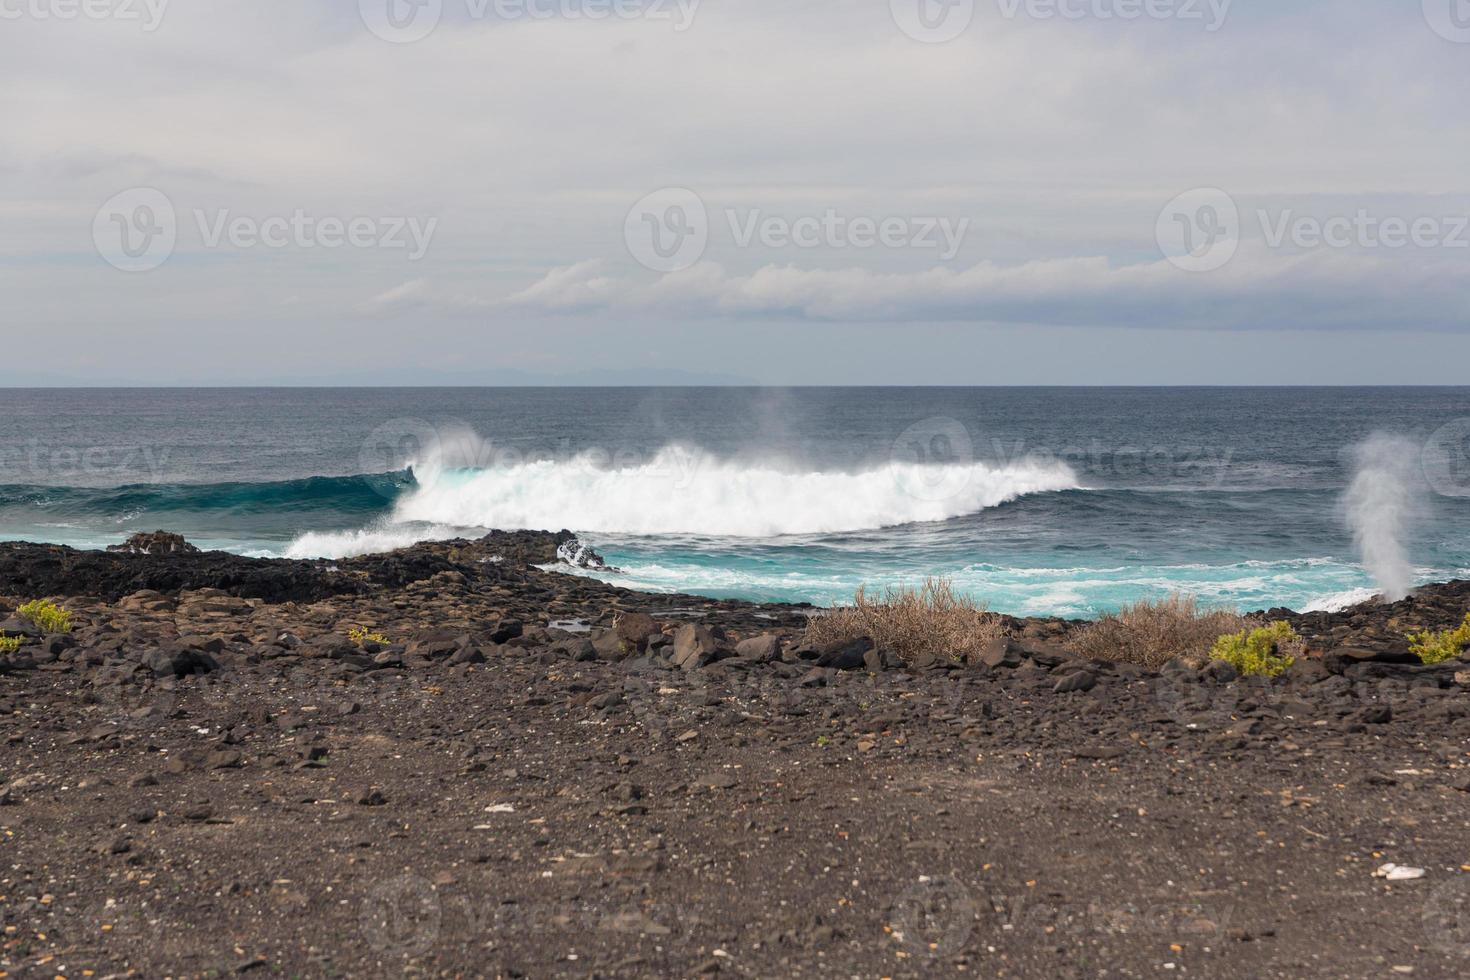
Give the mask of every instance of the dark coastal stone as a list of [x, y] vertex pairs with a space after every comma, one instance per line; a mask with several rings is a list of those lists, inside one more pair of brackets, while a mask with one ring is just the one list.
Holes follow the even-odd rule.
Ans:
[[865, 656], [875, 648], [872, 639], [868, 637], [860, 637], [853, 640], [835, 643], [823, 649], [817, 658], [816, 663], [818, 667], [839, 670], [856, 670], [866, 666]]
[[674, 637], [673, 664], [686, 671], [698, 669], [731, 654], [731, 650], [726, 645], [722, 634], [718, 634], [710, 628], [686, 623], [677, 630]]
[[880, 649], [875, 648], [868, 651], [864, 656], [864, 666], [870, 671], [875, 673], [887, 670], [901, 669], [904, 665], [901, 657], [896, 653], [890, 650]]
[[1097, 685], [1097, 675], [1088, 670], [1077, 670], [1064, 675], [1057, 680], [1052, 689], [1055, 694], [1087, 692]]
[[149, 651], [144, 657], [144, 664], [151, 670], [155, 677], [183, 677], [195, 674], [208, 673], [218, 669], [218, 664], [210, 654], [178, 644]]
[[1225, 661], [1215, 660], [1206, 665], [1203, 671], [1204, 676], [1218, 684], [1227, 684], [1236, 680], [1239, 675], [1238, 670], [1231, 664]]
[[165, 555], [185, 553], [196, 554], [201, 550], [191, 544], [180, 534], [160, 530], [155, 532], [133, 534], [124, 544], [109, 546], [106, 551], [116, 553], [151, 555]]
[[827, 686], [832, 678], [836, 674], [835, 670], [819, 667], [813, 667], [799, 678], [799, 685], [804, 688], [823, 687]]
[[525, 628], [520, 620], [512, 618], [507, 618], [501, 620], [489, 635], [490, 642], [497, 644], [503, 644], [522, 636]]
[[1380, 725], [1389, 723], [1393, 718], [1393, 713], [1391, 707], [1387, 705], [1375, 705], [1362, 709], [1353, 716], [1351, 720], [1367, 725]]
[[593, 649], [595, 659], [613, 662], [627, 659], [637, 654], [637, 649], [619, 636], [615, 630], [603, 630], [596, 634], [589, 642]]
[[736, 645], [735, 654], [739, 659], [753, 663], [768, 663], [780, 659], [781, 641], [778, 635], [767, 633], [759, 636], [749, 638], [740, 642]]
[[1002, 637], [990, 641], [971, 659], [972, 663], [995, 668], [1017, 668], [1027, 657], [1026, 649], [1021, 642], [1008, 637]]
[[553, 645], [552, 649], [556, 654], [578, 662], [589, 662], [597, 659], [598, 651], [592, 640], [586, 637], [577, 637], [559, 641]]
[[615, 618], [613, 630], [620, 639], [637, 651], [641, 652], [647, 648], [649, 637], [661, 632], [659, 624], [648, 614], [636, 612], [622, 612]]
[[41, 631], [28, 620], [18, 617], [11, 617], [0, 623], [0, 637], [9, 638], [37, 638], [42, 635]]

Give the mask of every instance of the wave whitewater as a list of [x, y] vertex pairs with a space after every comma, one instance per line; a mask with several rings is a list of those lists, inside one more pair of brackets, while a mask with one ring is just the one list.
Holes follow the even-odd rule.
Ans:
[[946, 520], [991, 508], [1030, 494], [1076, 488], [1076, 475], [1063, 464], [922, 466], [895, 462], [857, 472], [787, 470], [771, 465], [719, 460], [673, 447], [661, 450], [650, 462], [633, 467], [607, 467], [588, 456], [479, 469], [449, 467], [438, 459], [412, 465], [417, 484], [397, 498], [387, 519], [363, 530], [302, 534], [286, 550], [290, 557], [344, 557], [471, 529], [494, 528], [509, 530], [569, 527], [582, 532], [753, 538], [847, 532]]
[[1076, 475], [1063, 464], [1025, 463], [996, 467], [980, 463], [940, 466], [891, 463], [860, 472], [792, 472], [772, 466], [711, 459], [675, 449], [664, 449], [645, 465], [621, 468], [599, 467], [588, 457], [478, 470], [442, 470], [397, 501], [393, 514], [395, 522], [509, 529], [569, 527], [582, 531], [651, 535], [692, 534], [731, 537], [765, 537], [855, 531], [950, 519], [994, 507], [1028, 494], [1076, 488]]

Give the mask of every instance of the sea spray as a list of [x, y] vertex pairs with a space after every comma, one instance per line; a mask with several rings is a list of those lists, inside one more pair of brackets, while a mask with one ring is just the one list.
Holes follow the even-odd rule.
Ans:
[[1413, 579], [1413, 568], [1407, 556], [1405, 541], [1417, 515], [1419, 496], [1414, 467], [1419, 457], [1419, 446], [1407, 437], [1377, 432], [1353, 448], [1354, 477], [1344, 496], [1345, 515], [1364, 567], [1373, 577], [1387, 601], [1396, 601], [1407, 596]]

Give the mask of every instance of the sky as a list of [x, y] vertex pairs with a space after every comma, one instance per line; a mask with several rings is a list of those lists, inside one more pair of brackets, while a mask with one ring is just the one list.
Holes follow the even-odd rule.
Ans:
[[440, 0], [0, 0], [0, 318], [11, 368], [2, 384], [508, 384], [529, 383], [1000, 384], [1462, 384], [1470, 348], [1470, 0]]

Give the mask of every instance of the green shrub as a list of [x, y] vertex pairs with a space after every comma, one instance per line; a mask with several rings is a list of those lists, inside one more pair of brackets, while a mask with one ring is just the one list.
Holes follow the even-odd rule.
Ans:
[[348, 632], [348, 637], [355, 643], [362, 645], [369, 643], [374, 643], [384, 646], [391, 645], [391, 640], [382, 634], [371, 631], [365, 627], [352, 627]]
[[1296, 657], [1287, 651], [1301, 649], [1302, 640], [1287, 621], [1276, 621], [1265, 627], [1220, 636], [1216, 641], [1211, 653], [1212, 658], [1230, 663], [1243, 676], [1263, 675], [1274, 677], [1284, 673], [1295, 661]]
[[1411, 650], [1425, 665], [1441, 663], [1459, 657], [1464, 649], [1470, 645], [1470, 613], [1467, 613], [1463, 623], [1455, 629], [1439, 631], [1427, 631], [1407, 634]]
[[44, 633], [66, 633], [71, 631], [72, 627], [71, 613], [52, 602], [42, 599], [27, 603], [17, 608], [17, 614], [28, 620]]
[[23, 640], [19, 637], [6, 638], [8, 637], [0, 637], [0, 655], [12, 653], [16, 652], [20, 647]]

